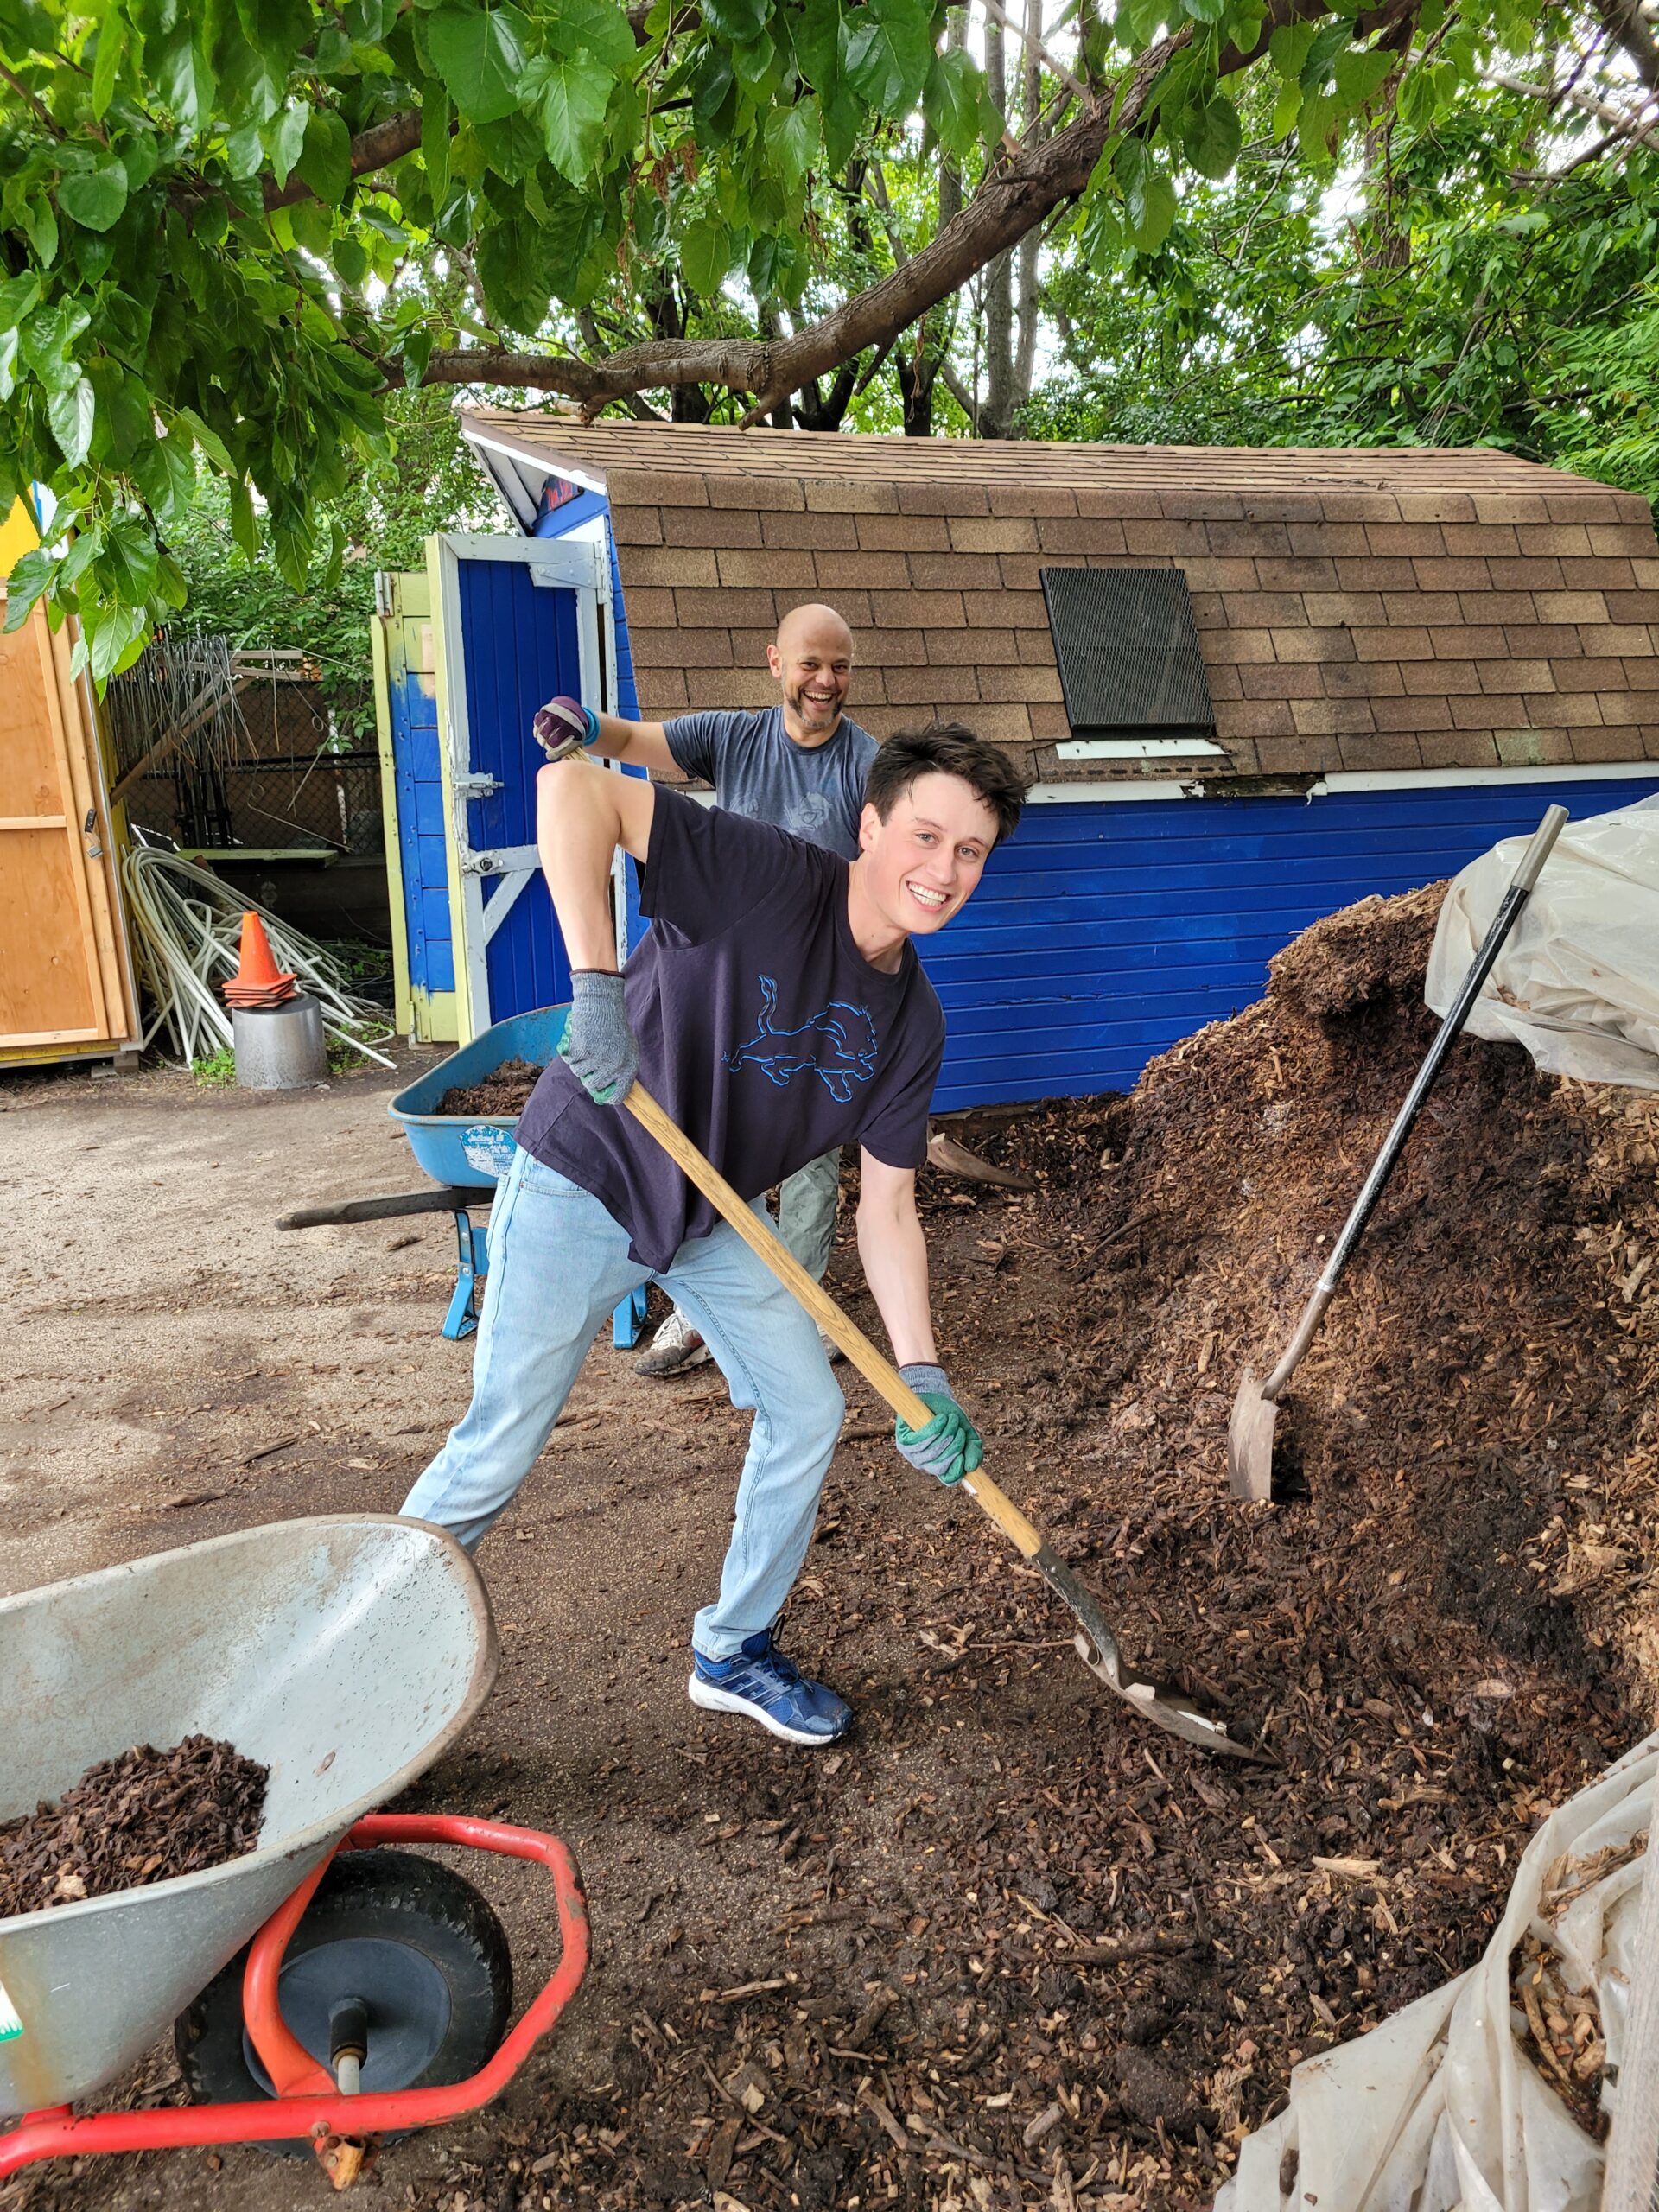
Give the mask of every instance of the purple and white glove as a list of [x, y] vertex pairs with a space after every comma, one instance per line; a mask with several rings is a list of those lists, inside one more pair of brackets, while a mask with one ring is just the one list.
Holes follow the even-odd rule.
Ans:
[[532, 724], [533, 734], [552, 762], [569, 757], [594, 745], [601, 734], [598, 715], [571, 695], [557, 695], [535, 713]]

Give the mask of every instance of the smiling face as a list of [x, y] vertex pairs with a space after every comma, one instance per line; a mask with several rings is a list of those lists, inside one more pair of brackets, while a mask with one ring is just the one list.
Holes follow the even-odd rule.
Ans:
[[860, 827], [861, 861], [857, 872], [863, 894], [875, 915], [906, 935], [931, 935], [957, 913], [977, 886], [997, 835], [996, 815], [962, 777], [938, 772], [920, 775], [897, 796], [885, 821], [867, 804]]
[[775, 644], [768, 647], [768, 667], [782, 690], [786, 732], [796, 743], [813, 747], [832, 736], [840, 721], [851, 682], [853, 648], [852, 635], [845, 621], [829, 607], [815, 604], [796, 609], [781, 623]]

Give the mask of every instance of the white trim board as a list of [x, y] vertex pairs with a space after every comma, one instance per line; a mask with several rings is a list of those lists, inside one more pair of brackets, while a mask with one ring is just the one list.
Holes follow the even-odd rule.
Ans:
[[498, 435], [484, 435], [474, 429], [462, 416], [462, 435], [480, 453], [496, 453], [511, 461], [516, 467], [539, 472], [543, 481], [551, 475], [577, 484], [585, 491], [603, 494], [607, 487], [603, 476], [562, 461], [556, 462], [547, 455]]
[[1308, 798], [1358, 792], [1380, 792], [1393, 789], [1421, 789], [1513, 785], [1565, 782], [1589, 782], [1622, 779], [1659, 778], [1659, 760], [1486, 768], [1452, 768], [1384, 772], [1332, 772], [1311, 786]]
[[1128, 738], [1061, 741], [1055, 747], [1059, 759], [1077, 760], [1116, 759], [1132, 760], [1176, 760], [1205, 757], [1226, 757], [1224, 747], [1213, 741], [1201, 739]]

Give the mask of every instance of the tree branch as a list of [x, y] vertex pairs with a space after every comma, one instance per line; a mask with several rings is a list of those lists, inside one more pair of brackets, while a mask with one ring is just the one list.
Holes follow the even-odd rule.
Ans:
[[1619, 137], [1659, 151], [1659, 124], [1643, 122], [1640, 118], [1626, 116], [1575, 84], [1561, 87], [1535, 84], [1493, 71], [1481, 78], [1483, 84], [1555, 105], [1564, 101], [1597, 118]]
[[1021, 41], [1049, 71], [1073, 96], [1086, 105], [1092, 97], [1088, 89], [1068, 67], [1056, 58], [1040, 39], [1034, 36], [1003, 10], [997, 0], [981, 0], [986, 13]]
[[1610, 35], [1616, 41], [1637, 70], [1649, 92], [1659, 93], [1659, 42], [1642, 11], [1639, 0], [1597, 0], [1595, 11]]
[[1109, 136], [1134, 128], [1165, 65], [1192, 37], [1190, 25], [1151, 47], [1083, 116], [1041, 145], [1028, 145], [988, 176], [974, 200], [911, 260], [817, 322], [770, 343], [717, 338], [643, 343], [592, 365], [570, 357], [467, 348], [432, 354], [423, 381], [447, 384], [480, 383], [554, 391], [579, 400], [588, 416], [636, 392], [681, 384], [706, 384], [776, 401], [870, 347], [881, 346], [969, 280], [1062, 203], [1084, 190]]
[[[350, 157], [353, 179], [387, 167], [420, 146], [422, 133], [422, 116], [418, 110], [393, 114], [359, 134], [351, 141]], [[293, 175], [285, 185], [278, 187], [273, 180], [266, 179], [263, 203], [269, 213], [312, 196], [310, 188]]]

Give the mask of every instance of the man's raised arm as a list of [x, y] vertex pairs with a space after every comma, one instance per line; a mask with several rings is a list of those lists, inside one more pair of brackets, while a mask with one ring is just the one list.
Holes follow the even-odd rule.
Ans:
[[572, 1005], [558, 1051], [596, 1103], [619, 1105], [639, 1070], [639, 1050], [626, 1014], [610, 897], [611, 868], [619, 847], [642, 861], [647, 854], [656, 792], [648, 781], [614, 775], [575, 758], [542, 768], [537, 776], [537, 841], [541, 861], [572, 969]]
[[558, 695], [537, 713], [534, 724], [537, 738], [550, 751], [563, 744], [567, 749], [576, 747], [651, 770], [675, 770], [677, 766], [662, 721], [635, 721], [599, 713], [571, 695]]

